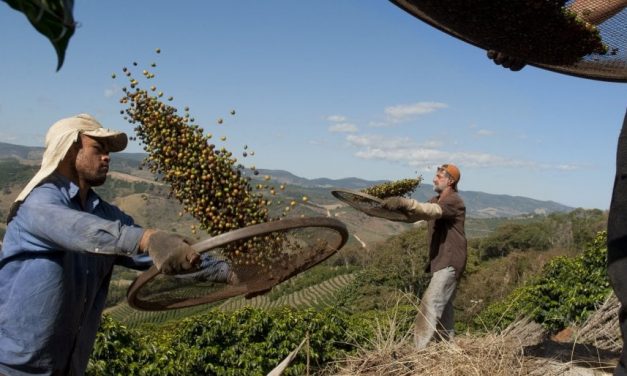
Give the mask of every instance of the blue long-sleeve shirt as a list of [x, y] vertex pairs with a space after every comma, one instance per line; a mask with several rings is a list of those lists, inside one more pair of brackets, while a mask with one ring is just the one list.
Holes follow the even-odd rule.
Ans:
[[85, 209], [81, 207], [77, 186], [62, 176], [53, 174], [31, 192], [7, 227], [0, 254], [0, 374], [15, 375], [42, 375], [65, 374], [80, 375], [84, 373], [100, 321], [114, 264], [119, 263], [133, 266], [133, 257], [137, 254], [139, 241], [144, 230], [134, 224], [133, 219], [114, 206], [100, 199], [96, 192], [90, 191]]

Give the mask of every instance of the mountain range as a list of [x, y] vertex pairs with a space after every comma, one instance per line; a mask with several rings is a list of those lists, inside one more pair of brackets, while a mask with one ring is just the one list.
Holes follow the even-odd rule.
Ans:
[[[513, 217], [528, 214], [548, 214], [554, 212], [567, 212], [573, 210], [574, 208], [552, 201], [546, 201], [525, 197], [460, 190], [460, 194], [466, 203], [468, 216], [476, 218], [488, 218]], [[296, 190], [300, 189], [307, 192], [310, 197], [315, 197], [327, 204], [338, 203], [329, 193], [333, 188], [357, 190], [384, 182], [384, 180], [367, 180], [356, 177], [350, 177], [339, 179], [320, 178], [308, 179], [283, 170], [277, 170], [259, 169], [260, 176], [270, 175], [275, 183], [284, 183]], [[153, 179], [149, 172], [138, 169], [140, 163], [147, 154], [141, 153], [116, 153], [111, 164], [111, 170], [122, 173], [146, 179]], [[14, 158], [21, 163], [32, 165], [40, 162], [44, 148], [11, 144], [0, 142], [0, 159]], [[425, 201], [434, 195], [432, 184], [422, 183], [411, 196], [420, 201]], [[251, 178], [257, 178], [251, 174]]]

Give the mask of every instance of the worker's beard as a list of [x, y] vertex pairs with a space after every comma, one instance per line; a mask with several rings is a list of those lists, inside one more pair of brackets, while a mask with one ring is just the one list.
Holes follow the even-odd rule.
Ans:
[[98, 169], [96, 170], [90, 170], [84, 171], [78, 170], [77, 175], [79, 176], [80, 180], [86, 183], [91, 187], [95, 187], [103, 185], [106, 181], [108, 169]]
[[86, 181], [91, 187], [95, 187], [103, 185], [105, 182], [107, 177], [106, 172], [103, 174], [94, 174], [91, 176], [85, 177], [87, 176], [83, 176], [84, 181]]
[[440, 193], [441, 193], [446, 189], [447, 185], [445, 182], [444, 182], [437, 185], [435, 185], [435, 183], [433, 188], [435, 192]]
[[100, 186], [104, 184], [106, 180], [109, 167], [108, 161], [103, 161], [97, 158], [86, 156], [79, 151], [75, 161], [75, 168], [76, 174], [80, 181], [82, 181], [88, 184], [92, 187]]

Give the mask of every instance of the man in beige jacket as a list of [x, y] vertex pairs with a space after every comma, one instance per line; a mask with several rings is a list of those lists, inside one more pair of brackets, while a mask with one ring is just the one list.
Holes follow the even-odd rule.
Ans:
[[457, 185], [461, 176], [459, 169], [454, 164], [445, 164], [438, 168], [433, 181], [434, 189], [437, 194], [426, 203], [422, 203], [408, 198], [394, 197], [384, 200], [384, 207], [393, 210], [400, 210], [410, 215], [415, 221], [426, 220], [428, 224], [429, 262], [425, 271], [433, 273], [430, 283], [422, 297], [415, 321], [414, 332], [414, 341], [417, 348], [424, 349], [437, 331], [440, 339], [451, 339], [454, 334], [454, 325], [453, 302], [458, 282], [465, 268], [467, 257], [467, 242], [464, 229], [465, 215], [465, 205], [457, 190]]

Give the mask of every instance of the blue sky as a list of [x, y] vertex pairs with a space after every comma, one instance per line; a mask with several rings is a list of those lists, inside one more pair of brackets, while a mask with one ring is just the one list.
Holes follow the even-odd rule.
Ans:
[[[50, 43], [32, 28], [24, 16], [0, 2], [0, 29], [4, 37], [0, 41], [0, 141], [41, 147], [47, 127], [60, 118], [83, 112], [94, 114], [105, 126], [132, 132], [132, 127], [119, 115], [123, 66], [135, 69], [138, 80], [142, 69], [156, 62], [154, 84], [180, 108], [188, 106], [197, 123], [216, 136], [228, 136], [225, 147], [237, 153], [246, 145], [256, 154], [241, 161], [262, 168], [283, 169], [304, 177], [399, 179], [421, 174], [430, 182], [436, 165], [448, 162], [456, 163], [462, 171], [460, 189], [552, 200], [575, 207], [608, 209], [613, 179], [617, 138], [627, 107], [627, 85], [577, 78], [529, 67], [515, 73], [497, 66], [485, 57], [484, 51], [437, 31], [384, 0], [256, 1], [108, 1], [76, 0], [74, 14], [80, 25], [70, 43], [63, 68], [55, 73], [56, 56]], [[127, 151], [142, 151], [135, 143]], [[226, 121], [217, 126], [218, 117]]]

